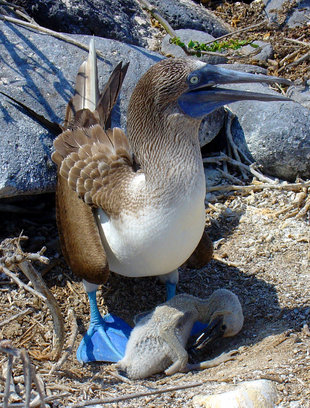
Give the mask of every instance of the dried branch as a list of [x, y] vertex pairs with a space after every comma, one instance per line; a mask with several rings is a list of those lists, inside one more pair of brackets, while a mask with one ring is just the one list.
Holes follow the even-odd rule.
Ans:
[[300, 58], [293, 62], [285, 66], [285, 68], [289, 68], [297, 65], [304, 61], [308, 60], [309, 58], [310, 60], [310, 52], [307, 52], [306, 54], [300, 57]]
[[23, 7], [10, 3], [4, 0], [0, 0], [0, 5], [3, 5], [9, 8], [13, 13], [31, 23], [35, 21], [28, 15], [28, 14]]
[[154, 18], [160, 23], [165, 30], [172, 38], [177, 37], [177, 35], [173, 28], [171, 26], [166, 19], [165, 19], [157, 12], [156, 7], [152, 5], [146, 0], [138, 0], [142, 8], [149, 12], [152, 16]]
[[20, 317], [30, 313], [33, 310], [29, 308], [16, 314], [12, 316], [11, 317], [1, 321], [0, 323], [0, 327], [4, 326], [11, 322], [11, 321], [16, 320]]
[[93, 405], [102, 404], [106, 404], [123, 401], [135, 398], [138, 398], [148, 396], [161, 394], [195, 387], [202, 386], [204, 382], [197, 382], [195, 383], [191, 383], [173, 387], [169, 387], [160, 389], [156, 389], [139, 393], [135, 393], [124, 395], [119, 397], [115, 397], [103, 399], [96, 399], [85, 401], [81, 403], [71, 405], [70, 408], [79, 408]]
[[30, 263], [26, 261], [24, 261], [19, 264], [19, 266], [22, 271], [28, 278], [33, 284], [36, 290], [41, 293], [46, 298], [45, 302], [50, 311], [52, 315], [54, 325], [53, 326], [54, 332], [53, 343], [53, 347], [52, 358], [57, 360], [60, 356], [63, 348], [65, 334], [64, 331], [64, 323], [62, 315], [60, 308], [51, 292], [47, 287], [44, 281], [40, 275]]
[[65, 351], [63, 355], [55, 365], [53, 365], [49, 373], [49, 375], [53, 373], [55, 370], [59, 370], [64, 363], [72, 353], [74, 344], [78, 333], [78, 327], [76, 317], [74, 312], [71, 308], [68, 311], [68, 320], [71, 321], [70, 328], [71, 335], [68, 341], [68, 346]]
[[25, 393], [25, 408], [30, 408], [31, 394], [31, 388], [32, 378], [31, 365], [28, 354], [23, 348], [21, 351], [20, 349], [20, 356], [22, 360], [23, 366], [24, 375]]
[[259, 180], [265, 183], [275, 184], [277, 182], [276, 181], [270, 178], [265, 176], [254, 169], [255, 163], [253, 163], [249, 166], [245, 164], [240, 161], [233, 159], [223, 153], [219, 156], [204, 158], [203, 159], [203, 163], [207, 164], [208, 163], [218, 163], [222, 161], [225, 161], [231, 164], [240, 168], [246, 170], [254, 176]]
[[305, 182], [295, 183], [288, 183], [284, 182], [280, 184], [263, 183], [259, 184], [255, 184], [243, 186], [237, 185], [222, 185], [207, 187], [207, 192], [220, 191], [239, 191], [243, 192], [256, 191], [267, 189], [281, 190], [288, 191], [294, 191], [296, 192], [301, 190], [302, 188], [310, 186], [310, 181]]
[[[8, 406], [10, 391], [10, 387], [12, 375], [12, 368], [14, 356], [13, 355], [9, 355], [8, 358], [8, 364], [6, 376], [6, 380], [4, 394], [3, 404], [3, 408], [7, 408]], [[1, 348], [0, 350], [1, 352]]]
[[6, 274], [8, 276], [20, 287], [21, 287], [35, 296], [39, 297], [41, 299], [45, 302], [47, 298], [23, 282], [12, 272], [8, 269], [2, 265], [0, 263], [0, 272], [2, 272]]
[[[53, 340], [53, 346], [52, 359], [59, 359], [64, 343], [64, 323], [61, 311], [54, 297], [46, 285], [41, 275], [36, 270], [30, 262], [34, 260], [47, 264], [50, 260], [42, 255], [46, 251], [44, 246], [38, 253], [24, 253], [20, 246], [20, 241], [28, 238], [24, 236], [19, 236], [21, 237], [6, 239], [0, 243], [0, 249], [3, 255], [0, 259], [0, 272], [2, 271], [12, 279], [19, 285], [44, 301], [52, 314], [54, 335]], [[13, 269], [14, 267], [18, 267], [27, 277], [32, 282], [34, 289], [22, 282], [9, 268]]]
[[[88, 52], [89, 50], [89, 45], [86, 45], [69, 37], [65, 35], [43, 27], [36, 23], [32, 23], [26, 22], [22, 20], [7, 16], [1, 15], [0, 16], [0, 20], [7, 21], [16, 24], [24, 26], [28, 28], [33, 29], [52, 36], [66, 42], [78, 47]], [[103, 53], [98, 50], [96, 50], [97, 55], [102, 58], [106, 57]]]
[[32, 381], [33, 381], [39, 394], [39, 403], [41, 408], [45, 408], [45, 402], [44, 404], [45, 397], [44, 392], [41, 387], [37, 378], [35, 370], [30, 361], [28, 353], [24, 348], [20, 350], [12, 347], [10, 341], [4, 340], [0, 342], [0, 352], [4, 353], [8, 355], [8, 365], [7, 376], [5, 386], [3, 408], [8, 408], [12, 406], [21, 405], [19, 404], [8, 405], [9, 398], [10, 386], [12, 375], [12, 369], [13, 361], [14, 357], [22, 359], [24, 377], [25, 391], [25, 402], [21, 406], [26, 408], [30, 408], [32, 406], [31, 401], [31, 391]]
[[[227, 139], [229, 143], [230, 144], [236, 160], [239, 162], [241, 162], [240, 157], [238, 152], [238, 148], [234, 142], [233, 139], [231, 131], [232, 122], [235, 116], [228, 108], [226, 111], [227, 112], [226, 121], [226, 133]], [[242, 175], [245, 180], [247, 177], [241, 165], [240, 170]]]
[[285, 38], [283, 39], [289, 42], [290, 42], [310, 48], [310, 42], [306, 42], [295, 39], [287, 38]]

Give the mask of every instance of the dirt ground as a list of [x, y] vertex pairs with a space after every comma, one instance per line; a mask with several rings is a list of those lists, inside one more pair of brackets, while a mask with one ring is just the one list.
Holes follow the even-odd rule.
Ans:
[[[238, 295], [244, 309], [245, 321], [242, 331], [233, 338], [223, 340], [201, 358], [211, 358], [225, 351], [238, 349], [234, 360], [201, 372], [180, 373], [168, 378], [160, 374], [143, 381], [126, 382], [116, 376], [111, 365], [94, 363], [82, 367], [76, 360], [75, 353], [78, 344], [87, 328], [89, 316], [88, 302], [81, 283], [69, 270], [60, 252], [55, 218], [54, 195], [48, 195], [22, 199], [15, 202], [5, 200], [0, 203], [0, 240], [18, 236], [22, 232], [30, 239], [22, 245], [25, 251], [36, 252], [46, 245], [50, 262], [48, 266], [35, 263], [59, 305], [65, 319], [66, 343], [73, 329], [67, 317], [69, 308], [75, 310], [79, 332], [73, 351], [62, 367], [50, 375], [50, 370], [54, 362], [46, 357], [52, 348], [53, 324], [48, 308], [41, 300], [13, 283], [4, 275], [0, 274], [0, 339], [10, 339], [14, 347], [27, 349], [48, 396], [55, 396], [55, 400], [49, 403], [51, 407], [61, 407], [91, 399], [101, 399], [202, 382], [200, 386], [153, 396], [141, 397], [106, 405], [113, 407], [191, 407], [193, 395], [216, 393], [225, 391], [246, 380], [263, 378], [272, 380], [276, 385], [279, 395], [278, 408], [310, 408], [310, 223], [310, 213], [305, 206], [309, 197], [309, 187], [295, 191], [265, 189], [261, 191], [212, 195], [206, 210], [206, 228], [215, 245], [215, 258], [202, 270], [181, 270], [178, 292], [186, 292], [204, 298], [218, 288], [228, 288]], [[107, 284], [100, 289], [98, 297], [100, 310], [113, 312], [131, 324], [135, 313], [149, 310], [164, 300], [165, 292], [161, 283], [155, 278], [129, 279], [112, 274]], [[300, 37], [298, 29], [287, 31], [281, 30], [269, 31], [269, 38], [276, 50], [275, 61], [267, 64], [272, 74], [277, 74], [284, 56], [294, 51], [297, 47], [282, 40], [285, 36]], [[214, 2], [214, 9], [231, 24], [237, 8], [243, 7], [247, 26], [260, 20], [260, 13], [250, 13], [250, 4]], [[20, 360], [14, 360], [13, 374], [16, 390], [11, 395], [11, 402], [21, 402], [24, 390], [23, 368]], [[309, 65], [305, 62], [296, 66], [283, 69], [280, 75], [293, 79], [305, 77]], [[4, 393], [6, 356], [0, 353], [0, 402]], [[303, 41], [309, 41], [309, 25], [302, 30]], [[257, 37], [266, 37], [265, 28], [254, 32]], [[25, 313], [5, 324], [1, 323], [21, 312]], [[15, 272], [26, 284], [27, 280], [21, 273]], [[242, 27], [242, 20], [235, 22], [237, 28]], [[301, 48], [297, 58], [305, 51]]]
[[[234, 360], [211, 369], [168, 377], [158, 375], [143, 381], [123, 382], [115, 376], [110, 365], [94, 363], [83, 367], [78, 363], [73, 353], [61, 369], [49, 376], [52, 361], [44, 359], [44, 354], [51, 350], [52, 330], [52, 319], [45, 305], [35, 297], [2, 278], [0, 304], [3, 320], [29, 308], [29, 313], [1, 327], [1, 339], [11, 339], [14, 346], [27, 348], [38, 373], [44, 382], [47, 395], [64, 394], [62, 398], [55, 401], [52, 406], [63, 406], [86, 399], [103, 398], [126, 394], [144, 392], [154, 388], [163, 388], [202, 381], [202, 386], [155, 396], [134, 399], [110, 406], [186, 407], [190, 407], [192, 396], [203, 393], [220, 392], [245, 380], [264, 378], [273, 380], [279, 392], [279, 406], [308, 408], [310, 397], [310, 333], [308, 325], [310, 321], [310, 275], [309, 218], [287, 218], [288, 209], [278, 216], [279, 211], [293, 205], [297, 194], [290, 192], [274, 192], [267, 190], [245, 195], [232, 195], [215, 201], [207, 211], [207, 229], [216, 245], [215, 256], [222, 260], [214, 260], [202, 270], [182, 270], [178, 291], [204, 297], [217, 288], [228, 288], [238, 295], [243, 306], [245, 321], [242, 331], [234, 338], [222, 340], [205, 358], [210, 358], [224, 351], [239, 349]], [[23, 249], [34, 252], [46, 244], [52, 267], [38, 267], [66, 317], [70, 308], [74, 309], [78, 321], [80, 334], [85, 331], [88, 321], [88, 303], [81, 284], [71, 273], [59, 253], [54, 215], [53, 196], [46, 196], [44, 200], [40, 197], [19, 204], [16, 208], [31, 209], [35, 214], [1, 214], [1, 237], [16, 236], [22, 231], [31, 238]], [[112, 275], [107, 285], [100, 290], [99, 299], [100, 309], [108, 309], [132, 324], [132, 318], [136, 313], [150, 309], [164, 300], [164, 291], [161, 283], [155, 278], [130, 279]], [[22, 373], [22, 365], [17, 360], [12, 373], [19, 383]], [[66, 320], [66, 340], [71, 335], [71, 328]], [[74, 349], [82, 338], [79, 333]], [[1, 356], [0, 363], [4, 363], [5, 357]]]

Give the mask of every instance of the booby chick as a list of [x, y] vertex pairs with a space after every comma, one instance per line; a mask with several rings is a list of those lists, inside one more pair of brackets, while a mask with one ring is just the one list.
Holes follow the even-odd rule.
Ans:
[[[236, 295], [227, 289], [218, 289], [208, 299], [202, 299], [186, 294], [180, 294], [163, 304], [156, 307], [155, 310], [140, 319], [132, 331], [128, 341], [124, 358], [116, 364], [116, 368], [124, 372], [130, 379], [141, 379], [165, 371], [165, 375], [171, 375], [179, 371], [187, 371], [192, 368], [201, 369], [213, 366], [226, 360], [222, 357], [193, 365], [188, 364], [188, 354], [185, 347], [193, 326], [196, 321], [208, 323], [208, 327], [198, 338], [193, 346], [200, 348], [220, 337], [228, 337], [236, 335], [242, 328], [244, 319], [241, 305]], [[229, 360], [231, 356], [229, 352], [225, 357]]]
[[106, 282], [110, 270], [121, 275], [131, 277], [160, 276], [168, 282], [169, 297], [173, 297], [178, 279], [178, 267], [188, 259], [197, 246], [203, 234], [205, 223], [205, 178], [198, 137], [198, 128], [203, 117], [220, 106], [239, 100], [253, 99], [269, 101], [287, 99], [283, 96], [230, 90], [218, 88], [216, 84], [228, 84], [238, 82], [288, 82], [282, 79], [227, 70], [190, 59], [164, 59], [149, 69], [137, 83], [130, 100], [127, 117], [127, 137], [120, 128], [109, 129], [108, 120], [113, 106], [117, 99], [127, 67], [118, 66], [100, 95], [98, 88], [96, 53], [92, 42], [87, 63], [81, 66], [76, 84], [76, 91], [67, 109], [64, 131], [54, 140], [55, 151], [52, 157], [58, 168], [58, 181], [56, 194], [58, 226], [63, 252], [73, 272], [84, 279], [84, 284], [90, 301], [91, 311], [90, 327], [81, 344], [77, 354], [80, 361], [119, 361], [123, 356], [130, 329], [123, 321], [110, 314], [102, 318], [97, 307], [96, 294], [98, 284]]

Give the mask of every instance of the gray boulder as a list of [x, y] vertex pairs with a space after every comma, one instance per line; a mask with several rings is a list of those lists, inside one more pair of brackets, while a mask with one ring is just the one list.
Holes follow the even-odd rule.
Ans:
[[[232, 129], [232, 133], [236, 143], [246, 155], [261, 165], [264, 173], [284, 180], [294, 181], [297, 176], [304, 178], [310, 178], [310, 111], [306, 108], [298, 103], [293, 101], [283, 102], [269, 102], [247, 101], [234, 103], [228, 106], [236, 116], [233, 122]], [[274, 92], [267, 86], [260, 84], [235, 84], [234, 89], [246, 90], [255, 92], [270, 93]]]
[[295, 2], [289, 2], [286, 0], [263, 0], [267, 17], [271, 21], [280, 24], [284, 24], [291, 28], [309, 23], [310, 0], [297, 0], [295, 4]]
[[[87, 52], [67, 43], [52, 37], [25, 29], [18, 26], [0, 22], [0, 30], [2, 34], [0, 67], [1, 76], [0, 81], [0, 90], [14, 97], [50, 120], [59, 123], [63, 122], [66, 105], [73, 93], [76, 74], [79, 66], [87, 57]], [[55, 187], [55, 168], [50, 158], [54, 135], [26, 115], [24, 111], [0, 93], [1, 112], [0, 117], [0, 132], [1, 136], [0, 153], [0, 197], [7, 197], [25, 194], [32, 194], [53, 191]], [[124, 44], [111, 40], [96, 38], [96, 46], [106, 57], [98, 60], [99, 77], [102, 86], [115, 66], [119, 61], [130, 62], [129, 70], [123, 85], [120, 101], [117, 105], [112, 118], [113, 126], [126, 127], [126, 115], [128, 101], [133, 89], [139, 78], [150, 66], [160, 60], [161, 56], [138, 47]], [[88, 45], [91, 36], [82, 36], [71, 36]]]
[[273, 48], [271, 44], [263, 41], [254, 41], [253, 44], [258, 46], [258, 48], [253, 47], [251, 44], [249, 44], [243, 47], [238, 52], [242, 55], [249, 56], [253, 62], [265, 62], [273, 57]]
[[301, 85], [295, 84], [287, 89], [287, 96], [309, 109], [310, 109], [310, 80], [308, 80], [304, 85], [300, 84]]
[[[215, 40], [213, 36], [205, 32], [200, 31], [191, 29], [180, 29], [175, 31], [177, 36], [186, 46], [191, 41], [197, 41], [200, 43], [206, 43]], [[161, 45], [161, 51], [164, 55], [173, 56], [177, 58], [183, 58], [187, 56], [185, 52], [180, 46], [170, 43], [171, 37], [170, 35], [166, 35], [163, 39]], [[203, 54], [199, 59], [207, 63], [214, 64], [222, 64], [227, 62], [225, 55], [221, 56], [207, 54]], [[199, 57], [193, 56], [194, 59]]]
[[231, 31], [231, 27], [213, 14], [213, 13], [204, 7], [195, 3], [191, 0], [149, 0], [150, 3], [156, 7], [158, 11], [171, 25], [175, 30], [183, 28], [192, 29], [206, 32], [216, 37], [229, 33]]

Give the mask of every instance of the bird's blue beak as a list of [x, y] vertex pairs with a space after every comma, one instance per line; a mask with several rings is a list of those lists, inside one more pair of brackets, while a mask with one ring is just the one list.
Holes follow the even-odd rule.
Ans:
[[252, 74], [221, 68], [214, 65], [207, 64], [207, 65], [190, 73], [187, 79], [188, 86], [188, 90], [178, 98], [178, 103], [182, 111], [186, 114], [194, 118], [202, 118], [221, 106], [237, 101], [248, 100], [271, 101], [289, 101], [290, 99], [278, 94], [260, 93], [235, 90], [216, 87], [217, 85], [239, 83], [279, 83], [287, 85], [291, 85], [291, 82], [283, 78], [276, 77], [259, 74]]

